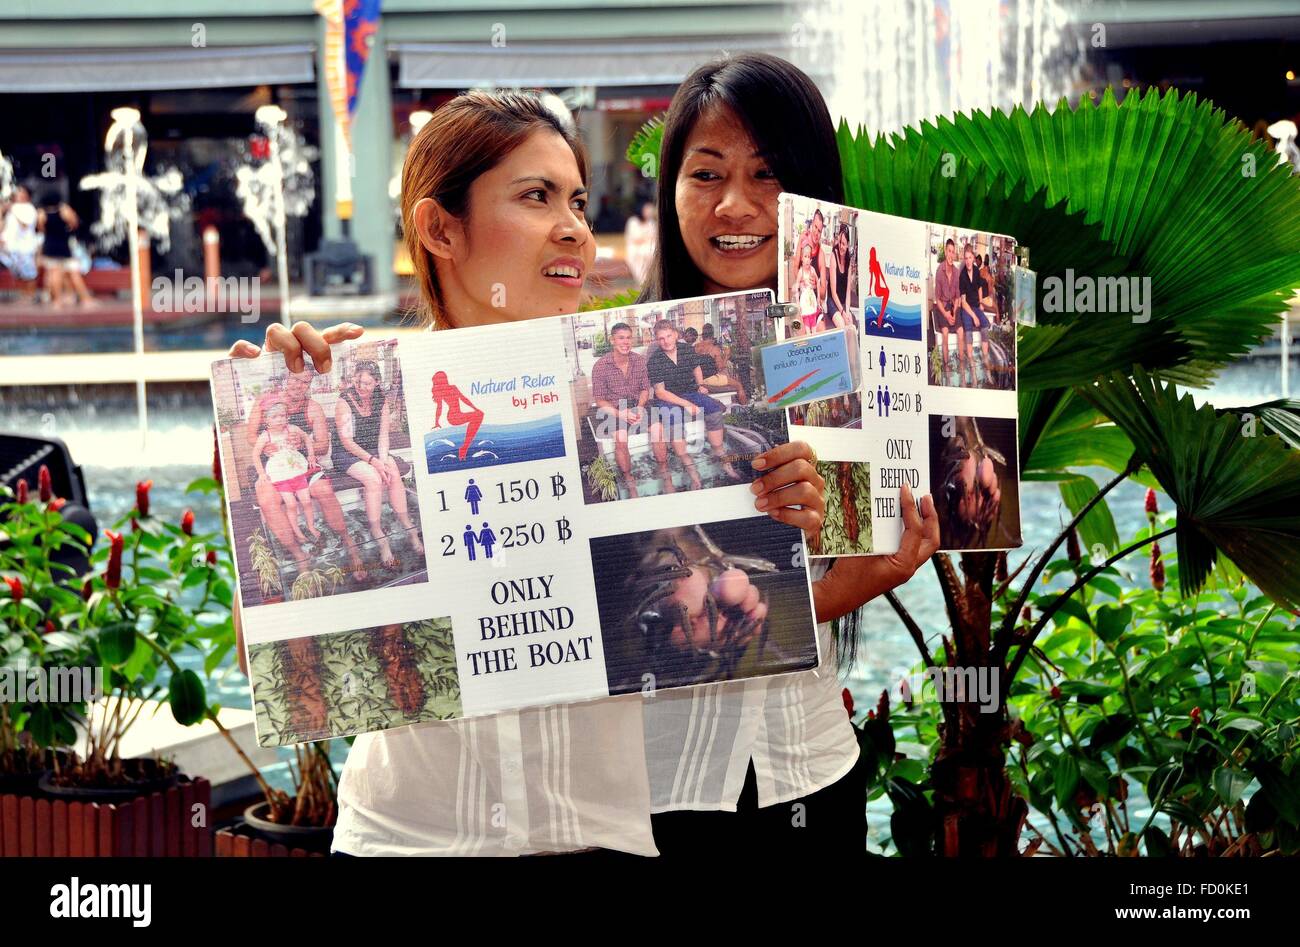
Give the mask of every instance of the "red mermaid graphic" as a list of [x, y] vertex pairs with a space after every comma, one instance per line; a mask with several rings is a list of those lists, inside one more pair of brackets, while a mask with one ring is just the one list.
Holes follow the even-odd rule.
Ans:
[[881, 303], [877, 318], [877, 328], [882, 326], [890, 293], [885, 281], [884, 275], [876, 255], [876, 250], [874, 246], [870, 248], [869, 261], [869, 278], [868, 295], [880, 297]]
[[[437, 370], [432, 379], [432, 396], [435, 406], [435, 417], [434, 430], [441, 427], [443, 406], [447, 406], [447, 423], [452, 426], [467, 425], [464, 441], [458, 451], [459, 460], [464, 460], [476, 434], [484, 419], [484, 413], [470, 402], [456, 386], [451, 384], [445, 372]], [[467, 413], [461, 410], [462, 403], [470, 409]]]

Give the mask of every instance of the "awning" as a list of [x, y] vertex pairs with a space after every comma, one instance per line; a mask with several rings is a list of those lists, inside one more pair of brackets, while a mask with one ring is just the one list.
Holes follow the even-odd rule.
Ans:
[[192, 48], [74, 49], [0, 51], [0, 93], [44, 93], [186, 89], [314, 82], [314, 49], [309, 45], [261, 46]]
[[784, 34], [709, 39], [657, 40], [642, 42], [599, 41], [515, 42], [496, 48], [487, 43], [396, 43], [399, 60], [399, 87], [457, 89], [487, 86], [529, 87], [677, 85], [698, 65], [725, 53], [766, 52], [786, 58], [790, 56], [790, 38]]

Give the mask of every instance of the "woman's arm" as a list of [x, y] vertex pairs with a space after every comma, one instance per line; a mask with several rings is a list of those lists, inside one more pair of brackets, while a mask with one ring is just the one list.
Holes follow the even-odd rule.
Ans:
[[345, 399], [341, 395], [335, 405], [336, 427], [340, 441], [345, 450], [363, 462], [368, 462], [368, 452], [355, 443], [352, 436], [354, 432], [352, 412]]
[[817, 622], [830, 621], [854, 611], [870, 600], [908, 581], [920, 566], [938, 550], [940, 540], [937, 515], [931, 497], [927, 495], [921, 500], [921, 513], [917, 511], [910, 489], [905, 483], [900, 492], [904, 528], [898, 552], [889, 556], [844, 556], [837, 558], [825, 576], [813, 583], [813, 596]]
[[258, 438], [254, 447], [254, 461], [259, 474], [262, 478], [266, 478], [266, 474], [263, 463], [263, 453], [269, 441], [269, 432], [264, 431]]
[[386, 461], [388, 456], [389, 449], [390, 429], [390, 415], [387, 405], [387, 398], [381, 408], [380, 430], [377, 442], [377, 449], [378, 455], [381, 461]]

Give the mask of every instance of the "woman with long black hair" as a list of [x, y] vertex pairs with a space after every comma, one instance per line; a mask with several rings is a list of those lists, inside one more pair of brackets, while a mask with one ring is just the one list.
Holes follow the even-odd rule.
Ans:
[[[786, 849], [861, 854], [864, 848], [866, 774], [841, 698], [832, 658], [817, 671], [661, 692], [645, 703], [645, 741], [655, 839], [663, 855], [699, 853], [720, 846], [769, 852]], [[665, 122], [660, 157], [657, 252], [642, 298], [644, 302], [778, 286], [777, 205], [782, 191], [843, 204], [841, 165], [829, 110], [812, 81], [792, 64], [766, 54], [745, 54], [701, 65], [677, 90]], [[841, 666], [852, 666], [860, 637], [858, 611], [865, 602], [905, 582], [938, 549], [938, 520], [929, 495], [917, 507], [906, 485], [900, 495], [905, 528], [899, 551], [891, 556], [840, 558], [813, 583], [814, 598], [824, 655], [835, 653]], [[780, 484], [765, 477], [762, 488], [780, 494]]]

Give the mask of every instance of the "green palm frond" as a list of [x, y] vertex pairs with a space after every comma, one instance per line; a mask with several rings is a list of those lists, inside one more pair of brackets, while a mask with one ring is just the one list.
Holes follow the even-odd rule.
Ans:
[[1228, 409], [1246, 422], [1253, 419], [1270, 432], [1280, 437], [1293, 448], [1300, 449], [1300, 401], [1292, 399], [1279, 399], [1255, 405]]
[[1136, 323], [1126, 314], [1039, 313], [1039, 327], [1021, 330], [1021, 387], [1027, 389], [1085, 383], [1081, 375], [1122, 371], [1135, 362], [1183, 384], [1206, 384], [1218, 368], [1246, 352], [1272, 332], [1291, 290], [1300, 284], [1300, 187], [1269, 149], [1207, 101], [1173, 91], [1128, 95], [1121, 105], [1108, 89], [1098, 105], [1087, 99], [1073, 111], [1062, 101], [1056, 109], [966, 114], [921, 124], [887, 140], [839, 130], [848, 202], [866, 209], [1011, 234], [1030, 248], [1041, 300], [1047, 279], [1073, 269], [1078, 275], [1150, 278], [1150, 320]]
[[1177, 534], [1180, 587], [1185, 595], [1202, 587], [1220, 550], [1267, 595], [1290, 609], [1300, 608], [1300, 454], [1275, 435], [1245, 429], [1241, 418], [1231, 412], [1217, 412], [1210, 404], [1197, 408], [1189, 394], [1178, 397], [1175, 386], [1157, 381], [1136, 365], [1130, 376], [1117, 372], [1086, 391], [1085, 395], [1126, 433], [1142, 461], [1178, 507]]
[[664, 116], [656, 116], [645, 123], [633, 137], [626, 152], [627, 160], [650, 177], [657, 177], [657, 171], [664, 127]]

